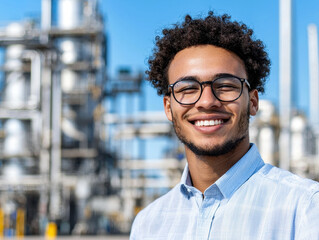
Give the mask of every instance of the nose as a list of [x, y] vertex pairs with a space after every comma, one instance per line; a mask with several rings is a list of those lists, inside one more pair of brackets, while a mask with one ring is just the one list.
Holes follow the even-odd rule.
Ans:
[[200, 108], [208, 109], [220, 107], [222, 104], [214, 95], [211, 88], [209, 84], [208, 85], [204, 85], [203, 88], [202, 94], [199, 100], [196, 102], [195, 107]]

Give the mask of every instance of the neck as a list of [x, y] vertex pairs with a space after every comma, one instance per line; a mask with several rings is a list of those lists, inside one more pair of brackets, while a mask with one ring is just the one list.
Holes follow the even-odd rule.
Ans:
[[193, 185], [195, 187], [203, 193], [207, 188], [213, 184], [223, 175], [236, 163], [246, 154], [249, 149], [249, 139], [245, 138], [236, 148], [229, 152], [223, 155], [217, 156], [201, 156], [195, 155], [189, 148], [185, 147], [186, 156]]

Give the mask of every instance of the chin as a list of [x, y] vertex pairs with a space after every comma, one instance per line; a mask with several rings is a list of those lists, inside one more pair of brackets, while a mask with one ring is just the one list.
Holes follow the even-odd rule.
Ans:
[[181, 138], [180, 139], [188, 149], [190, 149], [195, 155], [200, 156], [215, 156], [215, 157], [224, 155], [236, 150], [235, 149], [246, 139], [246, 136], [242, 136], [237, 138], [226, 141], [222, 144], [220, 144], [213, 146], [207, 146], [207, 145], [203, 147], [188, 141], [185, 141], [185, 139]]

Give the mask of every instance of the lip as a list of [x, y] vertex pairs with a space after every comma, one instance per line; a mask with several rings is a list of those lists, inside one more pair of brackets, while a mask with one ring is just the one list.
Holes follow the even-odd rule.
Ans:
[[199, 126], [193, 125], [193, 126], [196, 130], [196, 131], [206, 135], [210, 135], [216, 132], [222, 128], [223, 128], [224, 124], [219, 124], [221, 125], [209, 126]]

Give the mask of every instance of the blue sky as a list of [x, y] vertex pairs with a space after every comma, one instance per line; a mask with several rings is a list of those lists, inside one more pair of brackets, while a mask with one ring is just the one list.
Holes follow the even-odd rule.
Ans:
[[[118, 67], [127, 66], [136, 71], [140, 70], [144, 71], [147, 67], [147, 59], [153, 50], [155, 36], [161, 33], [161, 29], [183, 20], [184, 15], [188, 13], [195, 17], [207, 14], [210, 9], [219, 14], [227, 13], [231, 15], [233, 20], [242, 21], [255, 30], [255, 37], [262, 40], [266, 46], [272, 63], [271, 72], [266, 87], [266, 93], [261, 98], [270, 100], [278, 104], [279, 85], [278, 81], [279, 75], [279, 55], [278, 51], [279, 39], [279, 0], [197, 0], [163, 0], [159, 1], [151, 0], [100, 0], [101, 11], [104, 16], [109, 45], [108, 50], [108, 74], [114, 77]], [[308, 57], [307, 26], [311, 23], [319, 24], [319, 0], [293, 0], [294, 12], [294, 67], [293, 74], [296, 81], [295, 89], [297, 102], [297, 108], [307, 112], [309, 103], [308, 96]], [[0, 17], [0, 25], [5, 25], [10, 22], [29, 18], [40, 18], [41, 0], [1, 0]], [[147, 84], [147, 109], [154, 110], [162, 110], [162, 102], [160, 97], [156, 97], [156, 93]]]

